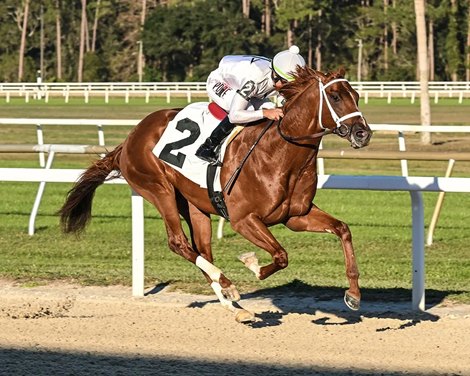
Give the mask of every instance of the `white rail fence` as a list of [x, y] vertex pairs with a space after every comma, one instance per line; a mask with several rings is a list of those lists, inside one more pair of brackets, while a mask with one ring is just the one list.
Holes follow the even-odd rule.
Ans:
[[[104, 128], [107, 126], [136, 126], [142, 119], [117, 120], [103, 119], [59, 119], [37, 118], [0, 118], [0, 125], [8, 125], [31, 126], [36, 127], [37, 139], [38, 146], [44, 144], [44, 134], [43, 127], [49, 125], [53, 126], [64, 125], [76, 126], [91, 125], [97, 127], [98, 145], [105, 146], [105, 137]], [[447, 125], [437, 125], [427, 126], [396, 124], [369, 124], [371, 128], [374, 132], [396, 132], [398, 137], [399, 151], [406, 151], [405, 132], [423, 132], [446, 133], [470, 133], [470, 125], [451, 126]], [[408, 166], [406, 160], [401, 160], [402, 176], [408, 176]], [[319, 174], [324, 174], [324, 168], [323, 159], [319, 158]], [[40, 166], [44, 168], [45, 164], [44, 153], [40, 153]]]
[[[106, 119], [58, 119], [36, 118], [0, 118], [0, 125], [34, 126], [36, 129], [37, 145], [44, 145], [44, 126], [60, 126], [64, 125], [71, 126], [96, 126], [97, 132], [98, 145], [105, 146], [105, 135], [104, 128], [107, 126], [122, 126], [133, 127], [141, 121], [140, 119], [119, 120], [119, 119], [114, 120]], [[46, 163], [45, 158], [45, 151], [39, 151], [39, 163], [41, 167], [45, 167]]]
[[[66, 103], [72, 98], [82, 98], [86, 104], [92, 98], [101, 98], [108, 104], [111, 97], [123, 98], [125, 102], [129, 104], [130, 98], [144, 98], [147, 104], [153, 97], [165, 97], [168, 104], [172, 97], [186, 97], [189, 104], [194, 97], [202, 97], [207, 96], [205, 82], [147, 82], [143, 83], [135, 82], [89, 82], [87, 83], [0, 83], [0, 97], [4, 97], [7, 104], [13, 98], [22, 97], [26, 103], [32, 100], [43, 100], [48, 103], [50, 97], [62, 97]], [[362, 82], [351, 82], [352, 86], [357, 90], [366, 103], [371, 97], [387, 98], [389, 104], [393, 98], [409, 98], [412, 103], [420, 94], [420, 82], [395, 81], [383, 82]], [[429, 86], [429, 93], [436, 103], [442, 98], [458, 98], [459, 103], [462, 103], [464, 98], [470, 98], [470, 82], [430, 81]]]
[[[44, 145], [44, 137], [43, 126], [53, 125], [68, 125], [73, 126], [88, 125], [92, 125], [97, 127], [98, 144], [105, 147], [105, 141], [104, 126], [135, 126], [141, 120], [77, 119], [56, 119], [30, 118], [26, 119], [18, 118], [0, 118], [0, 125], [19, 125], [36, 126], [37, 140], [38, 144], [36, 150], [32, 150], [28, 145], [26, 152], [38, 152], [40, 166], [50, 170], [56, 153], [67, 152], [62, 149], [76, 146], [72, 145], [49, 145]], [[399, 151], [406, 151], [406, 147], [405, 132], [423, 132], [458, 133], [470, 133], [470, 126], [456, 126], [440, 125], [426, 126], [395, 124], [369, 124], [374, 132], [397, 132]], [[45, 187], [46, 182], [41, 182], [39, 186], [35, 201], [30, 218], [28, 233], [33, 236], [35, 230], [35, 220]], [[433, 235], [443, 203], [445, 192], [441, 192], [435, 207], [427, 238], [427, 245], [433, 244]], [[448, 155], [448, 168], [445, 176], [450, 178], [456, 159], [452, 155]], [[408, 176], [408, 161], [405, 157], [400, 160], [402, 176]], [[320, 155], [318, 162], [318, 171], [320, 175], [325, 175], [324, 158]], [[223, 237], [224, 218], [220, 218], [217, 235], [219, 239]], [[342, 151], [340, 156], [344, 158], [348, 151]], [[49, 153], [47, 163], [45, 157], [45, 152]], [[3, 152], [9, 152], [5, 149], [6, 145], [2, 145]], [[19, 146], [11, 145], [17, 152]], [[397, 159], [396, 155], [390, 159]], [[89, 148], [92, 146], [85, 146]]]
[[[424, 241], [424, 211], [422, 195], [422, 191], [445, 192], [470, 192], [470, 178], [405, 177], [395, 176], [334, 176], [324, 175], [319, 177], [318, 188], [323, 189], [342, 189], [392, 191], [410, 191], [412, 211], [412, 294], [411, 305], [412, 309], [421, 311], [425, 310], [425, 264]], [[140, 196], [132, 194], [132, 295], [139, 296], [144, 296], [144, 217], [143, 200]], [[15, 182], [75, 182], [84, 170], [68, 169], [49, 170], [25, 168], [0, 168], [0, 181]], [[126, 184], [124, 179], [116, 179], [106, 183]]]

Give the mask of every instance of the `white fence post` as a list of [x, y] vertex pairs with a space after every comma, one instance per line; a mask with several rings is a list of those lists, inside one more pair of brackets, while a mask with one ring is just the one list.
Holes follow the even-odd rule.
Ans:
[[412, 310], [425, 311], [425, 264], [424, 241], [424, 206], [421, 192], [417, 191], [410, 191], [412, 203], [412, 225], [413, 229], [412, 240], [413, 245], [412, 250], [412, 273], [413, 277], [412, 302]]
[[[39, 185], [35, 200], [33, 206], [30, 216], [28, 229], [28, 233], [31, 237], [35, 232], [35, 221], [39, 208], [40, 203], [45, 189], [46, 182], [42, 181]], [[55, 151], [50, 151], [48, 157], [47, 162], [44, 168], [46, 169], [50, 169], [55, 155]]]
[[[38, 145], [43, 145], [44, 143], [42, 125], [40, 124], [36, 124], [36, 129]], [[40, 167], [44, 167], [45, 165], [45, 156], [44, 152], [40, 152], [39, 155], [39, 163]]]
[[218, 223], [217, 235], [217, 239], [219, 239], [219, 240], [223, 238], [223, 230], [225, 222], [225, 218], [221, 217], [220, 216]]
[[144, 297], [144, 211], [143, 198], [132, 190], [132, 269], [132, 295], [135, 297]]
[[[438, 199], [436, 203], [430, 224], [428, 230], [428, 234], [426, 242], [426, 246], [431, 246], [433, 242], [433, 236], [435, 228], [437, 224], [438, 220], [445, 196], [445, 192], [439, 192]], [[444, 177], [450, 177], [455, 163], [455, 159], [449, 159], [448, 166]]]
[[[406, 151], [406, 145], [404, 135], [402, 131], [400, 131], [398, 132], [398, 136], [399, 150], [402, 151]], [[401, 162], [402, 176], [408, 176], [408, 162], [406, 159], [402, 159]]]

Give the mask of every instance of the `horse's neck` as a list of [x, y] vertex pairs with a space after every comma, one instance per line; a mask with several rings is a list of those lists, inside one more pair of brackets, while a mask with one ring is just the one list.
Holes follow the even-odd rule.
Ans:
[[313, 148], [318, 149], [321, 139], [322, 129], [319, 124], [318, 117], [318, 109], [314, 108], [303, 111], [290, 111], [283, 117], [282, 133], [293, 141], [305, 146], [310, 146]]
[[[305, 91], [292, 98], [292, 102], [288, 104], [287, 109], [288, 109], [283, 120], [289, 124], [286, 128], [286, 132], [292, 137], [303, 137], [316, 134], [322, 131], [319, 121], [320, 92], [315, 96], [314, 85], [305, 89]], [[319, 145], [321, 138], [319, 138], [317, 143], [316, 140], [310, 141], [312, 144]]]
[[[279, 172], [283, 174], [291, 172], [293, 174], [309, 169], [316, 170], [316, 158], [318, 151], [318, 146], [322, 138], [312, 141], [312, 140], [296, 143], [285, 140], [279, 133], [278, 129], [273, 127], [267, 136], [271, 139], [263, 145], [268, 148], [266, 153], [271, 153], [275, 158], [275, 167]], [[282, 132], [289, 132], [290, 130], [286, 124], [282, 128]], [[275, 154], [273, 154], [273, 150], [275, 150]]]

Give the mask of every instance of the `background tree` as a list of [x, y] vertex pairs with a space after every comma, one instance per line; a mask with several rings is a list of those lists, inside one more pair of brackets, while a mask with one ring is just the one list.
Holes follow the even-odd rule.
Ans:
[[56, 33], [56, 62], [57, 60], [56, 69], [56, 76], [58, 81], [62, 80], [62, 43], [61, 38], [62, 40], [62, 34], [61, 29], [62, 31], [61, 12], [61, 0], [55, 0], [55, 11]]
[[80, 35], [79, 49], [78, 68], [77, 72], [78, 72], [77, 78], [78, 82], [82, 82], [83, 72], [84, 59], [85, 47], [87, 35], [86, 31], [87, 25], [86, 10], [87, 0], [81, 0], [82, 6], [81, 12]]
[[[239, 11], [239, 1], [229, 1], [210, 0], [197, 2], [192, 5], [183, 5], [158, 9], [150, 13], [145, 25], [143, 39], [146, 50], [147, 67], [150, 80], [171, 80], [175, 81], [192, 80], [205, 80], [208, 73], [216, 67], [221, 57], [227, 54], [247, 54], [255, 51], [259, 54], [272, 53], [272, 50], [262, 34], [258, 32], [253, 22], [242, 15]], [[195, 39], [195, 34], [200, 37]]]
[[467, 17], [467, 32], [466, 51], [466, 63], [465, 76], [465, 80], [468, 81], [470, 80], [470, 0], [468, 0], [467, 3], [467, 13], [466, 11]]
[[[425, 0], [415, 0], [416, 27], [417, 31], [418, 60], [420, 83], [420, 91], [421, 125], [431, 125], [431, 116], [429, 99], [428, 82], [429, 73], [428, 66], [426, 32], [425, 7]], [[421, 142], [424, 144], [431, 144], [431, 132], [422, 132], [421, 137]]]
[[250, 15], [250, 0], [241, 0], [242, 2], [242, 13], [244, 17], [248, 18]]
[[459, 64], [461, 63], [461, 58], [459, 49], [458, 32], [458, 19], [457, 21], [458, 9], [457, 0], [450, 0], [451, 6], [448, 10], [448, 32], [446, 37], [445, 46], [446, 53], [447, 59], [447, 69], [449, 73], [450, 77], [452, 81], [457, 81], [458, 77]]
[[26, 38], [28, 26], [29, 8], [29, 0], [24, 0], [22, 10], [18, 16], [21, 22], [21, 38], [19, 50], [18, 74], [18, 80], [20, 83], [23, 79], [24, 63], [24, 59], [26, 44]]
[[[10, 82], [18, 80], [21, 66], [22, 80], [35, 82], [36, 72], [42, 66], [43, 77], [49, 81], [59, 80], [74, 81], [81, 75], [81, 81], [204, 80], [224, 54], [245, 53], [270, 56], [294, 43], [298, 44], [309, 65], [319, 70], [332, 70], [342, 66], [346, 68], [350, 80], [358, 79], [359, 40], [362, 44], [361, 80], [417, 80], [416, 30], [413, 3], [408, 0], [352, 0], [344, 1], [322, 0], [144, 0], [87, 0], [84, 8], [81, 0], [1, 0], [0, 7], [0, 80]], [[430, 78], [436, 80], [455, 80], [470, 77], [470, 0], [428, 0], [427, 15]], [[26, 4], [29, 4], [28, 18], [23, 17]], [[145, 10], [145, 25], [141, 26]]]

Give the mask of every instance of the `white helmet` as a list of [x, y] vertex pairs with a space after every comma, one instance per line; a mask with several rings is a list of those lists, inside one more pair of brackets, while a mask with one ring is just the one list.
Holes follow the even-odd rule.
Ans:
[[289, 50], [281, 51], [275, 55], [272, 61], [272, 67], [276, 74], [280, 77], [288, 81], [292, 81], [294, 78], [291, 73], [296, 71], [297, 64], [302, 67], [306, 65], [304, 58], [299, 54], [300, 51], [298, 46], [292, 45]]

